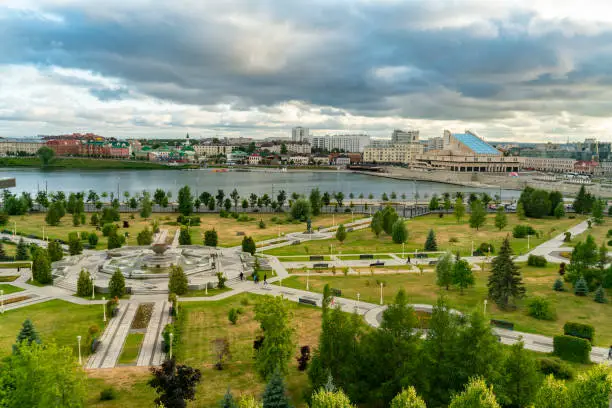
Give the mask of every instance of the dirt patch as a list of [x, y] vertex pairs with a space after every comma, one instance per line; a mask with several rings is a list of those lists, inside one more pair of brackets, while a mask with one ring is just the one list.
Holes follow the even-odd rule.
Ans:
[[110, 385], [122, 388], [129, 389], [135, 384], [141, 382], [145, 377], [149, 377], [151, 375], [148, 367], [127, 367], [119, 367], [103, 369], [91, 369], [85, 370], [88, 377], [103, 380]]

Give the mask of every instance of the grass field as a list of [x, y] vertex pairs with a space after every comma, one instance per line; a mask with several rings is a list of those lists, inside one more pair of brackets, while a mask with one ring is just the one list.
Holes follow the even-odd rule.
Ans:
[[139, 353], [145, 334], [143, 333], [129, 333], [124, 344], [123, 349], [119, 358], [118, 364], [123, 364], [127, 365], [131, 364], [135, 364], [138, 358]]
[[24, 289], [8, 284], [0, 284], [0, 290], [2, 290], [4, 291], [4, 295], [8, 295], [8, 294], [20, 292], [24, 290]]
[[[573, 219], [565, 218], [558, 220], [552, 218], [519, 220], [515, 214], [508, 214], [508, 225], [500, 231], [494, 225], [494, 214], [488, 214], [485, 225], [478, 230], [469, 227], [467, 217], [460, 223], [450, 214], [440, 218], [436, 215], [430, 215], [407, 220], [406, 225], [409, 234], [409, 238], [405, 245], [405, 252], [423, 251], [425, 241], [430, 228], [435, 231], [439, 250], [459, 251], [465, 256], [470, 254], [473, 240], [475, 249], [482, 243], [492, 244], [494, 250], [499, 249], [501, 242], [506, 236], [510, 235], [512, 248], [516, 254], [527, 252], [527, 238], [521, 239], [512, 238], [512, 228], [519, 224], [531, 225], [540, 235], [530, 237], [530, 247], [533, 248], [539, 244], [563, 232], [582, 221], [584, 217], [577, 217]], [[402, 245], [393, 243], [391, 237], [383, 233], [378, 239], [369, 228], [348, 233], [345, 241], [341, 244], [335, 239], [312, 241], [301, 244], [277, 248], [264, 252], [268, 254], [284, 256], [290, 255], [329, 254], [331, 244], [335, 253], [341, 252], [354, 254], [387, 253], [402, 253]]]
[[593, 223], [592, 228], [588, 229], [583, 233], [572, 237], [572, 241], [567, 246], [575, 246], [579, 242], [586, 240], [587, 235], [592, 235], [594, 238], [597, 245], [599, 246], [603, 243], [607, 243], [612, 237], [608, 237], [608, 232], [612, 227], [612, 223], [607, 216], [604, 220], [604, 224], [600, 225]]
[[232, 289], [228, 287], [226, 287], [222, 289], [214, 288], [206, 290], [205, 289], [199, 290], [194, 290], [188, 291], [185, 295], [179, 296], [182, 297], [208, 297], [217, 295], [226, 292], [231, 291]]
[[[49, 165], [45, 166], [46, 170], [72, 169], [89, 170], [104, 170], [119, 169], [140, 170], [160, 169], [177, 170], [185, 166], [169, 166], [162, 164], [144, 161], [122, 160], [95, 159], [89, 158], [55, 158]], [[0, 158], [0, 167], [42, 167], [41, 160], [37, 157], [9, 157], [5, 158]]]
[[[102, 319], [103, 315], [101, 305], [82, 306], [59, 300], [53, 300], [6, 312], [0, 316], [0, 357], [9, 354], [23, 323], [27, 318], [32, 321], [43, 342], [55, 342], [59, 345], [72, 347], [76, 357], [77, 351], [77, 335], [81, 335], [85, 339], [88, 334], [88, 328], [93, 325], [97, 325], [102, 331], [103, 325]], [[83, 356], [90, 352], [87, 347], [82, 347]]]
[[[552, 286], [557, 277], [558, 265], [551, 265], [545, 268], [536, 268], [522, 265], [521, 269], [527, 290], [527, 297], [519, 302], [518, 310], [510, 312], [501, 311], [490, 301], [487, 310], [489, 317], [515, 322], [515, 330], [552, 336], [562, 333], [565, 321], [575, 321], [591, 324], [596, 328], [595, 344], [606, 346], [612, 343], [611, 304], [601, 304], [594, 302], [592, 294], [587, 297], [576, 297], [571, 291], [559, 292], [552, 291]], [[401, 287], [406, 291], [412, 303], [434, 304], [440, 294], [444, 295], [453, 308], [465, 312], [469, 312], [482, 307], [487, 294], [486, 284], [489, 272], [474, 272], [476, 283], [474, 287], [467, 289], [462, 296], [458, 289], [440, 290], [435, 283], [435, 273], [415, 273], [378, 276], [344, 277], [341, 273], [334, 276], [322, 276], [310, 275], [309, 284], [311, 291], [322, 292], [324, 285], [329, 283], [331, 287], [342, 290], [343, 297], [356, 299], [359, 292], [362, 301], [378, 304], [380, 299], [380, 282], [384, 283], [383, 297], [386, 304], [390, 302]], [[556, 311], [557, 321], [542, 321], [528, 316], [526, 311], [529, 300], [536, 296], [548, 298]], [[305, 289], [306, 283], [306, 276], [293, 276], [282, 281], [283, 286]], [[567, 284], [565, 289], [571, 289]]]

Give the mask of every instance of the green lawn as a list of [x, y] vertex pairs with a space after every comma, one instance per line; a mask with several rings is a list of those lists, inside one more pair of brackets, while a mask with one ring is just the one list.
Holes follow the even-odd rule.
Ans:
[[[31, 319], [43, 342], [55, 342], [59, 345], [72, 347], [77, 355], [77, 335], [81, 335], [84, 340], [88, 335], [88, 328], [93, 325], [97, 325], [102, 331], [103, 325], [103, 314], [102, 305], [93, 305], [89, 306], [77, 305], [60, 300], [53, 300], [5, 312], [0, 318], [0, 356], [9, 354], [12, 346], [24, 320]], [[82, 347], [82, 353], [86, 356], [89, 352], [87, 347]]]
[[208, 297], [217, 295], [226, 292], [231, 291], [232, 289], [228, 287], [226, 287], [222, 289], [215, 288], [209, 289], [206, 291], [205, 289], [201, 290], [195, 290], [189, 291], [184, 295], [179, 296], [181, 297]]
[[[101, 169], [105, 170], [112, 169], [123, 169], [138, 170], [163, 169], [174, 170], [184, 168], [190, 166], [169, 166], [162, 164], [146, 161], [124, 160], [95, 159], [89, 158], [62, 158], [56, 157], [50, 164], [45, 167], [47, 169], [71, 169], [88, 170]], [[7, 157], [5, 158], [0, 158], [0, 168], [5, 167], [42, 167], [40, 159], [36, 157]]]
[[[487, 310], [489, 317], [515, 322], [515, 330], [552, 336], [562, 333], [564, 322], [575, 321], [591, 324], [596, 328], [596, 345], [607, 346], [612, 343], [612, 327], [611, 322], [612, 304], [600, 304], [593, 301], [593, 296], [577, 297], [571, 291], [559, 292], [552, 291], [552, 286], [557, 277], [558, 264], [543, 268], [536, 268], [523, 265], [521, 269], [527, 290], [527, 297], [519, 302], [518, 310], [509, 312], [501, 311], [490, 301]], [[329, 283], [331, 287], [342, 290], [343, 297], [356, 299], [359, 292], [362, 301], [378, 304], [380, 299], [380, 282], [384, 282], [383, 296], [385, 303], [390, 302], [401, 287], [406, 291], [412, 303], [434, 304], [440, 294], [445, 295], [452, 307], [464, 312], [469, 312], [482, 307], [487, 294], [486, 284], [489, 272], [475, 272], [476, 284], [473, 288], [467, 289], [462, 296], [458, 289], [441, 290], [435, 285], [435, 273], [417, 273], [374, 276], [352, 276], [344, 277], [341, 273], [335, 276], [321, 276], [311, 275], [309, 281], [310, 291], [322, 292], [324, 285]], [[556, 310], [557, 321], [543, 321], [532, 318], [526, 314], [527, 305], [534, 296], [541, 296], [547, 298]], [[283, 286], [305, 290], [306, 276], [293, 276], [282, 281]], [[567, 284], [565, 289], [571, 289]]]
[[[494, 225], [494, 214], [488, 214], [485, 225], [478, 230], [469, 227], [467, 216], [460, 223], [450, 214], [440, 218], [436, 215], [430, 215], [407, 220], [406, 225], [410, 237], [405, 245], [405, 252], [423, 251], [425, 240], [430, 229], [435, 230], [438, 250], [460, 251], [462, 255], [470, 255], [473, 241], [475, 249], [482, 243], [491, 244], [495, 250], [499, 249], [501, 243], [506, 236], [512, 237], [512, 228], [519, 224], [531, 225], [538, 233], [539, 237], [534, 236], [530, 237], [530, 249], [550, 239], [582, 221], [584, 217], [579, 216], [574, 219], [565, 218], [558, 220], [552, 218], [519, 220], [515, 214], [508, 214], [508, 226], [500, 231]], [[369, 228], [348, 232], [346, 240], [341, 244], [335, 239], [310, 241], [297, 245], [291, 245], [264, 251], [268, 254], [281, 256], [294, 255], [306, 255], [329, 254], [331, 244], [334, 255], [340, 252], [354, 254], [389, 253], [402, 254], [402, 245], [393, 243], [390, 236], [383, 233], [378, 239]], [[511, 245], [516, 254], [527, 252], [528, 240], [511, 238]]]
[[0, 269], [7, 269], [28, 268], [32, 267], [30, 262], [3, 262], [1, 263], [0, 264]]
[[143, 333], [129, 333], [124, 344], [123, 349], [118, 361], [118, 364], [123, 364], [128, 365], [136, 363], [145, 334]]
[[18, 278], [20, 276], [15, 276], [11, 275], [13, 276], [0, 276], [0, 282], [12, 282]]
[[594, 238], [598, 246], [611, 240], [612, 240], [612, 237], [608, 237], [608, 232], [612, 227], [612, 223], [608, 217], [604, 217], [604, 224], [600, 225], [593, 223], [592, 228], [588, 229], [583, 233], [572, 237], [572, 241], [566, 245], [569, 246], [574, 246], [579, 242], [586, 240], [587, 235], [592, 235]]
[[4, 291], [4, 295], [8, 295], [9, 294], [23, 291], [24, 289], [8, 284], [0, 284], [0, 290], [2, 290]]

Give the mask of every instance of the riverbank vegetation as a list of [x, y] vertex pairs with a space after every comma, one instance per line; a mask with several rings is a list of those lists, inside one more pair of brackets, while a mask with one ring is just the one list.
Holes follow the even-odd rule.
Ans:
[[169, 166], [164, 164], [144, 161], [109, 159], [79, 158], [69, 158], [65, 157], [59, 158], [54, 158], [44, 165], [39, 157], [4, 157], [0, 159], [0, 168], [21, 167], [43, 168], [46, 170], [107, 170], [114, 169], [137, 170], [173, 170], [185, 168], [189, 168], [191, 166]]

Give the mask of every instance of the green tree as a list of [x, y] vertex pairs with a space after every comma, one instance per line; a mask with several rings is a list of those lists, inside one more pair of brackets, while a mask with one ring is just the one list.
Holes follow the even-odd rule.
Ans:
[[35, 342], [29, 345], [25, 342], [17, 346], [16, 352], [6, 360], [0, 373], [0, 386], [2, 396], [0, 401], [3, 407], [49, 407], [64, 408], [83, 407], [85, 400], [85, 373], [76, 363], [73, 352], [70, 348], [61, 348], [53, 343], [42, 345]]
[[147, 219], [151, 216], [152, 212], [152, 203], [151, 201], [148, 193], [145, 194], [144, 193], [141, 202], [140, 216], [145, 219]]
[[323, 205], [328, 206], [330, 205], [331, 199], [330, 195], [328, 192], [324, 192], [321, 199], [323, 204]]
[[228, 198], [227, 197], [224, 201], [223, 206], [227, 212], [228, 211], [231, 209], [232, 205], [231, 200]]
[[603, 202], [599, 199], [595, 199], [592, 208], [592, 215], [593, 219], [596, 224], [600, 225], [604, 223], [604, 206]]
[[346, 227], [345, 229], [344, 224], [340, 224], [337, 229], [335, 237], [341, 243], [343, 243], [347, 236]]
[[22, 327], [16, 338], [16, 344], [13, 345], [13, 353], [15, 353], [19, 350], [19, 346], [23, 343], [27, 344], [28, 346], [34, 343], [41, 344], [41, 340], [31, 320], [27, 319], [22, 323]]
[[495, 218], [495, 225], [500, 231], [507, 226], [508, 222], [507, 220], [507, 216], [505, 210], [502, 206], [498, 206]]
[[263, 401], [263, 408], [290, 408], [292, 407], [289, 400], [285, 384], [280, 369], [276, 368], [271, 375], [270, 379], [267, 384], [262, 397]]
[[453, 275], [454, 263], [452, 254], [450, 252], [446, 252], [446, 253], [439, 257], [436, 266], [436, 282], [439, 287], [444, 287], [448, 290], [453, 281]]
[[393, 225], [392, 230], [392, 239], [394, 243], [399, 244], [406, 242], [408, 238], [408, 232], [405, 225], [404, 221], [402, 219], [398, 219]]
[[340, 390], [334, 391], [330, 391], [323, 389], [320, 389], [312, 395], [312, 399], [310, 404], [310, 408], [354, 408], [354, 405], [351, 404], [350, 399]]
[[219, 405], [220, 408], [238, 408], [238, 406], [234, 400], [234, 399], [229, 387], [224, 395], [224, 396]]
[[[257, 350], [255, 360], [255, 366], [257, 371], [263, 379], [279, 377], [281, 373], [286, 373], [288, 368], [288, 363], [293, 357], [293, 337], [294, 331], [292, 327], [292, 314], [286, 300], [281, 297], [265, 297], [255, 305], [255, 320], [259, 322], [264, 338], [261, 347]], [[274, 375], [275, 370], [281, 371]]]
[[522, 220], [526, 219], [526, 215], [523, 203], [522, 202], [518, 202], [516, 210], [516, 213], [519, 219]]
[[284, 155], [288, 154], [288, 149], [285, 143], [282, 143], [280, 149], [280, 154], [284, 154]]
[[474, 378], [467, 385], [465, 391], [455, 396], [452, 400], [448, 408], [501, 408], [497, 401], [491, 386], [487, 386], [484, 379]]
[[556, 380], [552, 374], [545, 378], [536, 395], [534, 401], [534, 408], [571, 408], [569, 392], [564, 380]]
[[172, 265], [170, 273], [168, 287], [169, 292], [180, 296], [186, 294], [188, 290], [188, 279], [181, 266], [176, 266]]
[[445, 194], [444, 198], [443, 207], [446, 213], [448, 213], [452, 206], [451, 200], [450, 199], [450, 195], [446, 194]]
[[378, 238], [383, 230], [383, 217], [382, 212], [378, 211], [377, 211], [372, 218], [371, 224], [370, 227], [372, 231], [376, 236]]
[[605, 242], [602, 242], [601, 246], [599, 248], [597, 263], [597, 266], [603, 274], [605, 268], [608, 263], [610, 259], [608, 255], [608, 250]]
[[111, 250], [112, 249], [119, 248], [123, 245], [124, 241], [124, 238], [118, 234], [115, 229], [115, 231], [111, 231], [111, 232], [108, 236], [107, 245], [107, 249]]
[[570, 282], [574, 285], [580, 276], [587, 277], [587, 281], [592, 283], [593, 279], [595, 278], [590, 271], [598, 264], [599, 252], [595, 240], [592, 235], [589, 234], [584, 242], [580, 242], [576, 243], [575, 247], [571, 254], [570, 263], [566, 268], [567, 272], [565, 276], [566, 281]]
[[438, 250], [436, 238], [435, 233], [433, 229], [430, 229], [428, 233], [424, 247], [425, 252], [426, 251], [436, 251]]
[[215, 229], [213, 228], [214, 229], [205, 231], [204, 238], [204, 244], [205, 246], [216, 247], [218, 244], [218, 235]]
[[461, 295], [463, 293], [464, 289], [468, 287], [473, 285], [475, 280], [470, 266], [468, 262], [462, 259], [455, 261], [452, 274], [453, 283], [460, 288]]
[[45, 220], [47, 224], [51, 226], [55, 226], [59, 225], [62, 218], [65, 212], [63, 204], [61, 201], [57, 201], [51, 203], [48, 208], [45, 216]]
[[42, 147], [37, 150], [37, 154], [43, 166], [47, 166], [51, 163], [55, 156], [55, 151], [49, 147], [45, 146]]
[[398, 214], [394, 208], [390, 206], [388, 206], [382, 211], [383, 229], [387, 235], [392, 235], [392, 230], [395, 223], [399, 218]]
[[252, 237], [247, 237], [245, 236], [242, 241], [242, 251], [248, 253], [252, 255], [254, 255], [256, 251], [256, 244]]
[[123, 296], [125, 292], [125, 277], [118, 268], [112, 275], [108, 285], [109, 292], [111, 297], [117, 297], [119, 298]]
[[485, 223], [486, 219], [486, 211], [484, 206], [480, 200], [475, 200], [470, 203], [471, 210], [470, 217], [469, 221], [470, 227], [478, 229]]
[[210, 197], [208, 203], [207, 207], [209, 211], [213, 211], [215, 208], [215, 199], [214, 197]]
[[28, 260], [29, 258], [27, 245], [23, 239], [24, 238], [20, 238], [16, 247], [16, 251], [15, 260], [21, 261], [22, 260]]
[[574, 288], [574, 294], [577, 296], [587, 296], [589, 291], [587, 281], [583, 278], [585, 277], [580, 276], [576, 282]]
[[415, 388], [411, 386], [404, 390], [400, 393], [391, 401], [390, 408], [426, 408], [426, 404], [417, 394]]
[[434, 211], [439, 209], [440, 205], [439, 200], [437, 194], [433, 194], [431, 198], [428, 206], [430, 211]]
[[83, 245], [77, 232], [71, 232], [68, 237], [68, 241], [69, 251], [70, 255], [77, 255], [82, 253], [83, 249]]
[[458, 223], [461, 221], [465, 214], [465, 206], [461, 197], [457, 197], [455, 201], [454, 209], [454, 213], [455, 217], [456, 218]]
[[343, 205], [344, 194], [341, 192], [337, 192], [334, 196], [336, 203], [338, 207], [342, 207]]
[[310, 201], [303, 198], [298, 198], [300, 199], [295, 200], [292, 205], [290, 211], [291, 217], [296, 220], [304, 222], [310, 218], [313, 213]]
[[237, 189], [234, 188], [230, 195], [231, 200], [234, 202], [234, 211], [237, 211], [238, 204], [240, 197], [239, 193], [238, 193]]
[[32, 276], [35, 281], [41, 284], [49, 284], [53, 282], [52, 274], [51, 263], [48, 256], [47, 249], [39, 248], [34, 251], [33, 255], [32, 266]]
[[84, 270], [81, 270], [78, 278], [77, 285], [77, 296], [84, 297], [90, 296], [93, 292], [93, 281], [91, 277], [90, 273]]
[[610, 395], [612, 391], [612, 377], [607, 366], [603, 364], [598, 364], [586, 372], [579, 374], [570, 393], [571, 408], [589, 408], [598, 407], [607, 408], [609, 405]]
[[573, 203], [573, 207], [576, 212], [580, 214], [585, 214], [590, 213], [592, 209], [595, 202], [596, 201], [594, 196], [587, 192], [584, 185], [582, 185]]
[[322, 201], [320, 192], [318, 188], [314, 188], [310, 193], [309, 199], [313, 217], [314, 216], [317, 216], [321, 214]]
[[219, 189], [215, 197], [216, 199], [216, 203], [218, 207], [222, 207], [224, 202], [225, 194], [223, 190], [221, 189]]
[[54, 240], [53, 241], [49, 241], [47, 250], [48, 250], [49, 255], [50, 259], [51, 262], [55, 262], [61, 260], [63, 257], [63, 250], [60, 243], [58, 241]]
[[563, 203], [561, 202], [559, 203], [558, 203], [554, 210], [553, 214], [556, 219], [559, 219], [565, 216], [565, 207]]
[[595, 292], [594, 299], [595, 302], [600, 303], [607, 303], [606, 293], [605, 289], [601, 286], [599, 286]]
[[88, 241], [90, 246], [95, 249], [99, 239], [96, 233], [95, 232], [91, 232], [88, 236]]
[[191, 236], [187, 227], [181, 227], [179, 235], [179, 244], [182, 245], [191, 245]]
[[511, 345], [504, 361], [502, 371], [504, 374], [498, 395], [505, 406], [524, 407], [528, 407], [533, 401], [537, 391], [541, 383], [541, 377], [536, 359], [529, 352], [524, 349], [524, 344], [521, 342]]
[[153, 197], [153, 201], [158, 205], [161, 206], [165, 206], [163, 205], [165, 202], [167, 207], [167, 198], [166, 193], [163, 189], [157, 188], [154, 193]]
[[151, 230], [147, 227], [145, 227], [145, 229], [141, 231], [137, 234], [137, 244], [141, 246], [147, 245], [151, 245], [153, 241], [153, 234]]
[[488, 280], [488, 295], [502, 310], [506, 310], [514, 305], [514, 300], [521, 298], [525, 295], [526, 290], [522, 281], [520, 270], [514, 263], [512, 259], [512, 251], [508, 237], [506, 237], [503, 242], [498, 255], [492, 260], [491, 273]]

